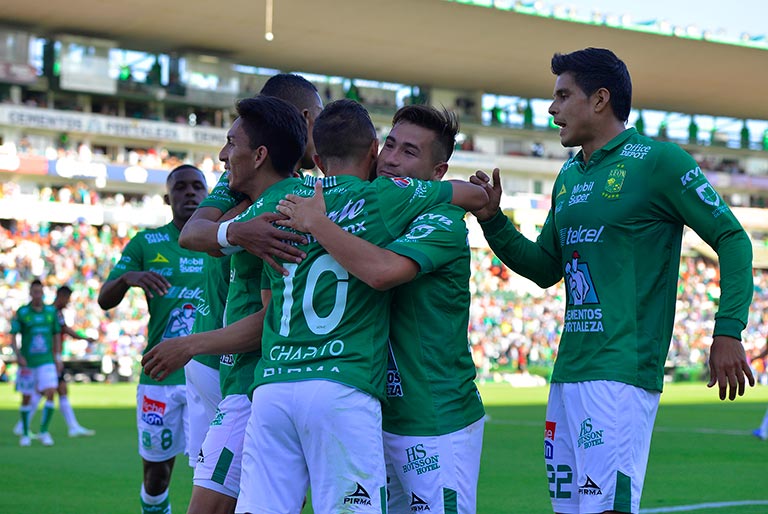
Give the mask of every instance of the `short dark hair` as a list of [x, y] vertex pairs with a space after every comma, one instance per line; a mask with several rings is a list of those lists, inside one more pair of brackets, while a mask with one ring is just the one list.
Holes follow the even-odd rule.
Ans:
[[553, 74], [558, 75], [568, 72], [572, 73], [576, 83], [587, 96], [591, 95], [600, 88], [606, 88], [610, 93], [610, 104], [615, 115], [620, 121], [627, 122], [630, 113], [632, 96], [632, 87], [631, 78], [625, 63], [611, 51], [607, 49], [590, 47], [585, 49], [566, 54], [555, 53], [551, 61], [551, 69]]
[[432, 106], [418, 104], [401, 107], [395, 114], [392, 121], [392, 127], [401, 122], [407, 122], [431, 131], [436, 135], [433, 147], [433, 156], [436, 164], [440, 162], [446, 162], [450, 159], [455, 147], [456, 136], [459, 130], [459, 120], [455, 113], [444, 108], [438, 109]]
[[376, 130], [366, 109], [358, 102], [348, 99], [343, 99], [329, 103], [316, 118], [313, 129], [313, 138], [317, 154], [324, 160], [331, 159], [337, 159], [342, 161], [355, 160], [362, 158], [377, 138]]
[[43, 285], [41, 280], [36, 278], [37, 279], [33, 279], [30, 284], [30, 288], [34, 286], [38, 286], [42, 287]]
[[293, 172], [297, 163], [304, 153], [307, 141], [307, 126], [303, 117], [295, 106], [282, 99], [263, 95], [239, 100], [236, 105], [236, 111], [242, 123], [243, 128], [249, 139], [249, 148], [255, 149], [262, 145], [267, 148], [273, 168], [280, 174], [289, 175]]
[[301, 111], [305, 109], [309, 109], [315, 105], [318, 92], [316, 86], [300, 75], [288, 73], [282, 73], [270, 77], [261, 89], [260, 94], [282, 99], [295, 106]]
[[166, 179], [166, 186], [170, 183], [174, 175], [178, 172], [187, 169], [191, 169], [196, 171], [200, 173], [204, 177], [203, 172], [197, 167], [193, 165], [189, 164], [181, 164], [170, 171]]
[[71, 295], [72, 293], [72, 289], [67, 285], [61, 285], [57, 290], [56, 294], [57, 296], [62, 295]]

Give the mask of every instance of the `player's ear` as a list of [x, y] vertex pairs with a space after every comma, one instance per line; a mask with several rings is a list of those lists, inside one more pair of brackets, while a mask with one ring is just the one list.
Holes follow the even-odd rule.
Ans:
[[441, 162], [434, 166], [432, 174], [432, 180], [438, 181], [442, 180], [447, 171], [449, 166], [447, 162]]
[[170, 205], [170, 201], [169, 196], [168, 194], [164, 194], [163, 197], [164, 202], [166, 205]]

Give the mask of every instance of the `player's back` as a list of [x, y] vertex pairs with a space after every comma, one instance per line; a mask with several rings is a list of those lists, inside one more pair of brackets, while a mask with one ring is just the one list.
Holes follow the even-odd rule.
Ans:
[[[389, 293], [374, 290], [348, 272], [309, 234], [309, 243], [302, 248], [308, 256], [299, 264], [283, 263], [289, 274], [282, 276], [270, 268], [265, 269], [272, 295], [265, 319], [262, 360], [256, 370], [255, 385], [271, 382], [317, 379], [333, 380], [358, 388], [379, 398], [383, 398], [386, 363], [386, 344], [389, 320]], [[402, 232], [412, 219], [431, 206], [450, 200], [451, 186], [405, 179], [379, 179], [371, 183], [352, 176], [337, 176], [323, 179], [327, 216], [345, 230], [378, 245], [387, 244]], [[314, 195], [314, 179], [308, 176], [299, 195], [306, 196]]]

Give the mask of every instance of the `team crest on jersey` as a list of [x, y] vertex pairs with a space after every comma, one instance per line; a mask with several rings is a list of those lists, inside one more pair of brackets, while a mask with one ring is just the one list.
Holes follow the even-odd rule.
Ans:
[[195, 306], [190, 303], [185, 303], [179, 308], [173, 309], [169, 317], [162, 339], [185, 336], [191, 334], [196, 312]]
[[169, 263], [168, 259], [158, 252], [156, 256], [156, 257], [149, 261], [149, 263]]
[[142, 411], [141, 418], [144, 423], [155, 426], [163, 426], [164, 422], [164, 415], [166, 408], [166, 404], [162, 402], [143, 396], [142, 405]]
[[695, 188], [700, 199], [705, 203], [709, 205], [714, 207], [718, 207], [720, 203], [720, 197], [711, 185], [707, 182]]
[[401, 188], [406, 188], [410, 186], [412, 182], [411, 178], [405, 177], [392, 177], [391, 180], [394, 184]]
[[602, 196], [609, 199], [615, 199], [619, 197], [626, 175], [626, 171], [624, 168], [624, 164], [618, 164], [614, 169], [610, 170], [604, 188], [602, 192]]

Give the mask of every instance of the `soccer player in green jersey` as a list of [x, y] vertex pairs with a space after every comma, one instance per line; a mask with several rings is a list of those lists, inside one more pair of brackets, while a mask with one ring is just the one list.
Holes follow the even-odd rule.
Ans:
[[[183, 247], [199, 251], [212, 252], [223, 250], [231, 253], [230, 247], [241, 247], [265, 260], [268, 264], [282, 270], [274, 259], [279, 258], [297, 262], [303, 257], [303, 253], [291, 242], [299, 242], [304, 239], [299, 235], [280, 231], [271, 224], [281, 216], [275, 213], [266, 213], [247, 222], [228, 226], [219, 234], [221, 222], [231, 219], [250, 205], [252, 200], [241, 194], [233, 193], [229, 186], [229, 176], [225, 173], [212, 192], [210, 196], [194, 214], [182, 231], [180, 243]], [[324, 107], [315, 85], [299, 75], [293, 74], [278, 74], [269, 78], [262, 88], [259, 94], [279, 98], [291, 104], [299, 110], [306, 124], [308, 137], [305, 151], [297, 165], [297, 169], [314, 169], [313, 155], [315, 151], [311, 133], [315, 118]]]
[[[180, 230], [207, 194], [205, 178], [200, 170], [190, 165], [182, 165], [171, 171], [167, 179], [165, 200], [171, 207], [173, 220], [164, 226], [139, 232], [125, 247], [122, 257], [110, 274], [99, 295], [99, 305], [106, 310], [117, 306], [131, 287], [139, 287], [145, 291], [150, 316], [147, 349], [152, 348], [164, 339], [191, 333], [198, 299], [204, 295], [205, 277], [209, 256], [181, 248], [178, 244]], [[142, 513], [171, 513], [168, 488], [176, 455], [184, 451], [186, 444], [186, 397], [184, 372], [178, 370], [160, 384], [142, 373], [137, 391], [137, 419], [139, 442], [139, 453], [143, 461], [143, 479], [141, 491]]]
[[[283, 263], [289, 274], [285, 275], [265, 266], [264, 302], [267, 306], [262, 339], [262, 358], [257, 364], [253, 386], [253, 405], [246, 435], [238, 512], [297, 512], [306, 489], [311, 483], [314, 512], [337, 513], [353, 507], [356, 512], [384, 512], [386, 500], [380, 401], [385, 396], [386, 336], [388, 329], [388, 294], [374, 290], [350, 274], [318, 244], [312, 234], [304, 247], [307, 257], [299, 263]], [[342, 100], [329, 104], [316, 119], [313, 136], [317, 152], [315, 162], [327, 177], [319, 181], [309, 177], [295, 195], [323, 198], [330, 220], [378, 245], [391, 242], [413, 219], [435, 205], [452, 199], [453, 185], [398, 177], [367, 182], [378, 154], [376, 132], [366, 111], [357, 102]]]
[[[372, 287], [383, 291], [394, 286], [389, 327], [389, 359], [387, 373], [387, 402], [382, 406], [385, 455], [388, 479], [388, 513], [406, 514], [419, 509], [434, 512], [474, 513], [483, 435], [484, 409], [474, 382], [475, 368], [470, 355], [467, 334], [470, 298], [469, 288], [470, 256], [463, 210], [455, 206], [444, 204], [433, 207], [413, 220], [401, 236], [383, 249], [346, 232], [326, 219], [324, 209], [300, 213], [298, 201], [283, 203], [280, 209], [287, 214], [314, 218], [312, 234], [343, 267]], [[381, 177], [406, 177], [440, 181], [446, 172], [458, 129], [458, 121], [453, 113], [422, 105], [402, 107], [394, 116], [392, 128], [377, 159], [377, 175]]]
[[489, 205], [475, 213], [493, 251], [510, 268], [545, 288], [565, 279], [567, 301], [564, 325], [552, 378], [544, 435], [544, 454], [554, 512], [638, 513], [653, 427], [663, 383], [663, 369], [674, 322], [676, 292], [683, 226], [689, 226], [719, 254], [721, 295], [710, 352], [710, 387], [718, 383], [720, 400], [743, 395], [746, 381], [755, 385], [740, 339], [752, 297], [751, 243], [733, 213], [710, 184], [693, 158], [675, 144], [656, 141], [625, 127], [631, 107], [631, 80], [625, 64], [610, 50], [589, 48], [567, 54], [555, 54], [550, 64], [555, 75], [554, 98], [549, 110], [560, 130], [561, 143], [566, 147], [581, 146], [581, 151], [564, 164], [553, 186], [550, 212], [535, 243], [521, 235], [499, 209], [501, 191], [498, 170], [494, 170], [492, 181], [480, 171], [474, 181], [489, 188]]
[[[22, 404], [20, 408], [20, 415], [22, 423], [21, 446], [31, 446], [31, 440], [29, 432], [30, 406], [30, 397], [35, 392], [41, 393], [46, 398], [38, 438], [45, 447], [54, 445], [48, 429], [54, 410], [54, 395], [58, 382], [58, 373], [62, 370], [61, 351], [61, 330], [55, 308], [51, 305], [45, 305], [43, 301], [43, 284], [37, 279], [30, 284], [31, 302], [18, 310], [12, 321], [11, 328], [11, 346], [17, 358], [18, 368], [17, 388], [22, 395]], [[20, 347], [17, 341], [19, 335], [21, 339]]]
[[[69, 399], [67, 382], [62, 369], [58, 374], [57, 393], [59, 397], [59, 407], [67, 425], [69, 437], [93, 436], [95, 431], [83, 427], [79, 424]], [[63, 311], [69, 303], [73, 290], [65, 284], [57, 289], [55, 298], [53, 303], [61, 329], [61, 335], [67, 335], [73, 338], [94, 342], [94, 337], [84, 337], [67, 325]], [[31, 397], [29, 406], [30, 410], [30, 425], [42, 397], [35, 391]], [[14, 428], [14, 434], [21, 436], [23, 432], [21, 419]]]
[[[244, 434], [251, 407], [248, 391], [259, 355], [260, 326], [254, 326], [251, 335], [243, 346], [212, 346], [216, 340], [210, 332], [165, 341], [144, 356], [145, 371], [153, 377], [163, 377], [168, 370], [167, 359], [173, 359], [180, 367], [192, 354], [234, 352], [221, 357], [221, 387], [223, 398], [205, 437], [194, 477], [194, 485], [188, 513], [233, 513], [239, 492], [240, 470]], [[242, 100], [237, 104], [238, 117], [227, 135], [227, 141], [219, 155], [229, 176], [232, 190], [258, 200], [233, 221], [252, 219], [264, 212], [273, 212], [275, 203], [302, 182], [296, 178], [290, 178], [305, 148], [307, 135], [306, 124], [296, 108], [279, 98], [261, 95], [253, 98]], [[231, 255], [231, 269], [225, 313], [227, 327], [254, 313], [259, 313], [258, 324], [263, 320], [260, 284], [263, 262], [260, 258], [243, 250]]]

